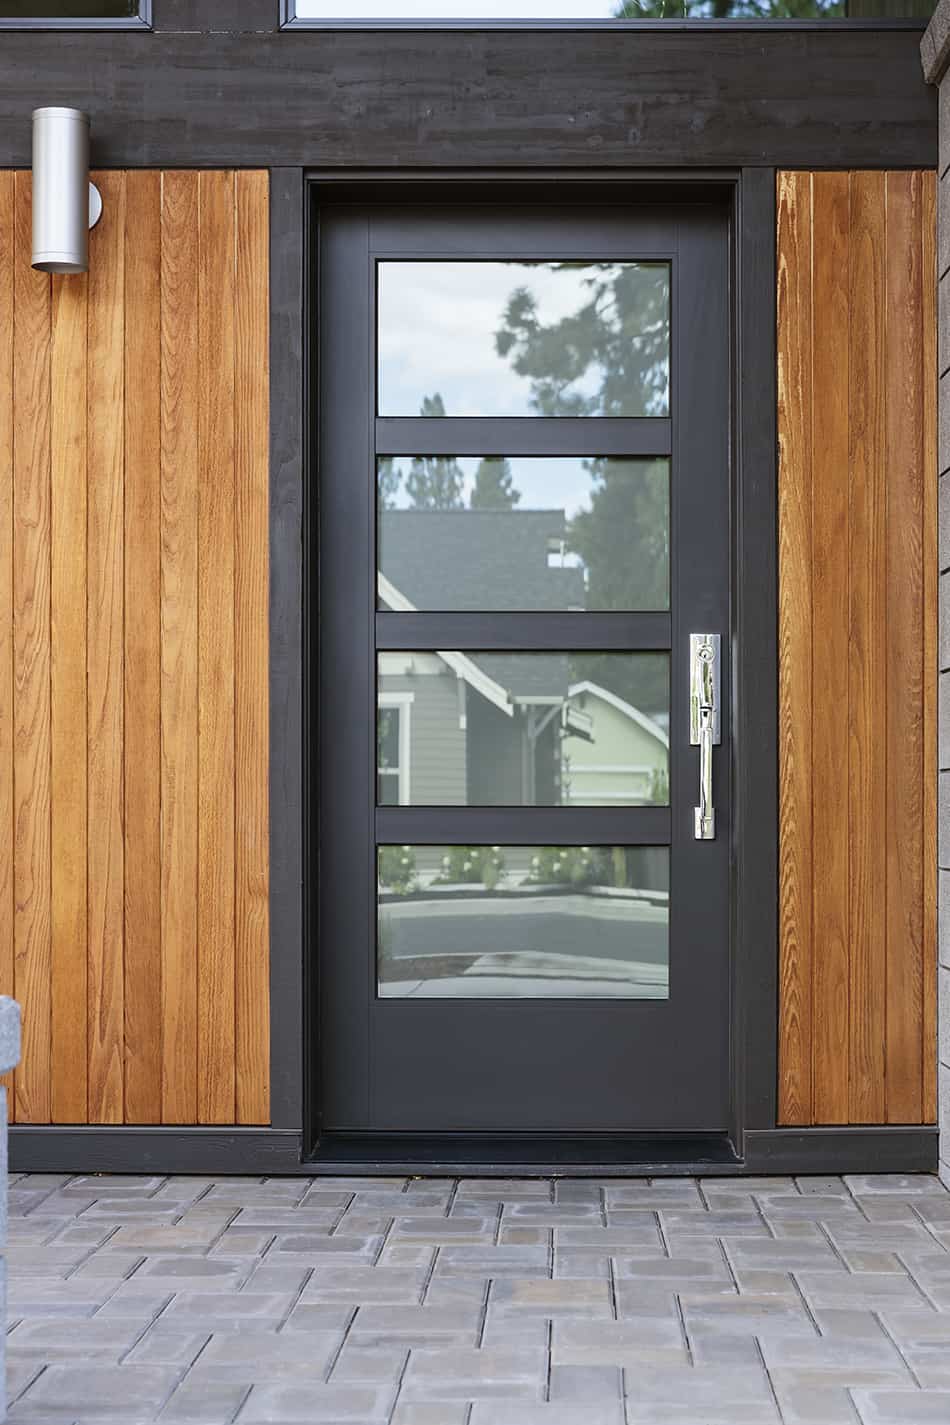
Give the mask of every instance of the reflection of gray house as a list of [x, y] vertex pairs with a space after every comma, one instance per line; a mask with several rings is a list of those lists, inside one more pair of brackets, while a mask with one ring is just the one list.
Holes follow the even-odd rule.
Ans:
[[378, 534], [381, 573], [420, 610], [445, 610], [446, 590], [451, 590], [452, 610], [485, 611], [551, 611], [584, 608], [584, 582], [582, 569], [562, 566], [567, 540], [567, 522], [564, 510], [469, 510], [399, 510], [385, 510], [380, 517]]
[[[385, 653], [379, 660], [379, 791], [382, 802], [442, 804], [556, 804], [562, 802], [562, 734], [589, 740], [590, 719], [569, 701], [571, 674], [568, 656], [558, 653], [476, 654], [447, 651], [436, 653]], [[566, 525], [564, 511], [384, 511], [380, 521], [380, 603], [395, 610], [424, 609], [444, 604], [446, 588], [452, 590], [453, 609], [503, 609], [554, 610], [583, 606], [583, 571], [563, 565]]]

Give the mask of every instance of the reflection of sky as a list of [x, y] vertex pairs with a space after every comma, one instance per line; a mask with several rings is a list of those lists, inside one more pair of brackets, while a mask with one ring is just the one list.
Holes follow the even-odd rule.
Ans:
[[[581, 510], [590, 508], [592, 478], [578, 457], [523, 458], [508, 458], [514, 489], [522, 494], [515, 510], [564, 510], [569, 520]], [[393, 500], [394, 508], [409, 509], [410, 503], [405, 486], [411, 463], [410, 458], [396, 458], [392, 464], [402, 477], [400, 487]], [[464, 476], [463, 501], [468, 506], [479, 459], [474, 457], [457, 457], [456, 461]]]
[[[448, 416], [521, 416], [535, 413], [530, 404], [531, 382], [512, 371], [509, 358], [500, 358], [495, 349], [495, 338], [512, 291], [527, 286], [536, 297], [539, 321], [546, 326], [573, 314], [590, 299], [586, 268], [550, 270], [547, 266], [498, 262], [443, 262], [384, 262], [379, 265], [379, 408], [381, 415], [418, 416], [423, 398], [440, 393]], [[600, 389], [603, 372], [593, 366], [570, 390], [590, 396]]]
[[352, 20], [375, 18], [391, 20], [416, 19], [533, 19], [546, 20], [569, 19], [605, 19], [613, 17], [617, 8], [616, 0], [297, 0], [296, 14], [300, 17], [315, 18], [329, 17]]

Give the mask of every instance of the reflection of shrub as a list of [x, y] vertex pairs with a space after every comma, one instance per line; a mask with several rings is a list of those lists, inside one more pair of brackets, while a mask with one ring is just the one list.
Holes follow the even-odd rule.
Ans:
[[664, 767], [657, 767], [651, 772], [650, 783], [649, 800], [653, 805], [669, 805], [669, 777], [668, 770]]
[[526, 879], [528, 883], [546, 884], [589, 885], [598, 879], [595, 868], [595, 854], [590, 847], [541, 847], [532, 859], [530, 873]]
[[399, 895], [407, 894], [416, 888], [416, 858], [412, 846], [383, 846], [378, 848], [378, 878], [381, 885]]
[[499, 847], [459, 846], [450, 848], [442, 858], [440, 874], [435, 879], [435, 884], [482, 884], [491, 891], [505, 876], [505, 859]]
[[529, 874], [525, 879], [526, 884], [590, 886], [602, 886], [626, 888], [633, 884], [630, 847], [541, 847], [533, 857]]

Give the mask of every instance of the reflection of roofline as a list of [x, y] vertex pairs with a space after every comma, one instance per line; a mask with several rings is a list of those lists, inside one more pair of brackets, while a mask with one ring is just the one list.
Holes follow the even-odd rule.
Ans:
[[[488, 675], [463, 653], [456, 651], [436, 650], [437, 657], [441, 658], [454, 673], [509, 717], [514, 717], [514, 709], [508, 691]], [[404, 595], [380, 572], [378, 576], [378, 594], [393, 612], [418, 612], [415, 605]]]
[[582, 693], [588, 693], [601, 699], [636, 723], [665, 747], [669, 748], [669, 739], [667, 733], [655, 722], [616, 694], [589, 680], [570, 685], [568, 696], [572, 698]]

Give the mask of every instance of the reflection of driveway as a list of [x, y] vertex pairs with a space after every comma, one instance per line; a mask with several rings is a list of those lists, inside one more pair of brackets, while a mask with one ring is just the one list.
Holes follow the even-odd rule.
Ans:
[[380, 992], [385, 995], [520, 996], [665, 996], [667, 991], [668, 923], [667, 908], [639, 901], [603, 899], [579, 894], [512, 899], [475, 896], [450, 901], [417, 899], [387, 902], [381, 909], [380, 962]]

